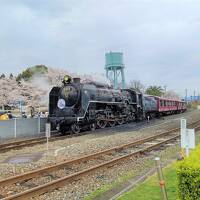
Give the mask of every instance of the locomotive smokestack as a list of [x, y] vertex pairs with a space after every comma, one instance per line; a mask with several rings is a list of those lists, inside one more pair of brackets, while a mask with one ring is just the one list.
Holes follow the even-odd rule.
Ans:
[[76, 83], [80, 83], [80, 78], [73, 78], [73, 82]]

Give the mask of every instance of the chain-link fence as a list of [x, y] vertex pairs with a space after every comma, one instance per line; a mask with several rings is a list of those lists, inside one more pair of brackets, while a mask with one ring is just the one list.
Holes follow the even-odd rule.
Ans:
[[47, 121], [47, 118], [17, 118], [8, 120], [2, 121], [0, 121], [0, 139], [6, 139], [22, 137], [27, 137], [40, 135], [41, 133], [45, 132], [45, 125]]

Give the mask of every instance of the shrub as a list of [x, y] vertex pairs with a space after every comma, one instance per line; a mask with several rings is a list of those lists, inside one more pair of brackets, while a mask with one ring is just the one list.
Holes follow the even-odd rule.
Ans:
[[200, 146], [198, 146], [195, 150], [191, 152], [190, 156], [179, 163], [177, 165], [177, 169], [178, 187], [178, 192], [180, 200], [200, 200]]

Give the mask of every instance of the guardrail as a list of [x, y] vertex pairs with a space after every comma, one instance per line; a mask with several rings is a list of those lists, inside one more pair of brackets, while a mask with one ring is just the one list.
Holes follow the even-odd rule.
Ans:
[[12, 119], [3, 121], [0, 121], [0, 139], [8, 139], [22, 137], [24, 136], [27, 137], [39, 135], [43, 132], [45, 132], [45, 125], [47, 121], [47, 118], [16, 118]]

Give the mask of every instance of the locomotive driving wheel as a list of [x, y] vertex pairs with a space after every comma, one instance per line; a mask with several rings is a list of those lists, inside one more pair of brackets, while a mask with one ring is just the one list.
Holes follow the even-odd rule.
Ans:
[[76, 134], [80, 133], [80, 128], [79, 124], [75, 123], [71, 125], [71, 129], [72, 133]]
[[60, 125], [59, 128], [60, 133], [63, 135], [65, 135], [66, 131], [66, 127], [64, 125]]
[[127, 124], [128, 123], [131, 121], [131, 117], [132, 116], [128, 115], [125, 120], [126, 120]]
[[117, 123], [113, 120], [114, 121], [109, 121], [108, 124], [110, 127], [114, 127], [116, 124]]
[[136, 118], [134, 114], [132, 113], [129, 117], [129, 121], [134, 121]]
[[98, 120], [97, 122], [97, 126], [100, 128], [105, 128], [107, 124], [107, 121], [103, 120]]
[[121, 118], [117, 120], [117, 122], [120, 126], [121, 125], [125, 122], [124, 118]]

